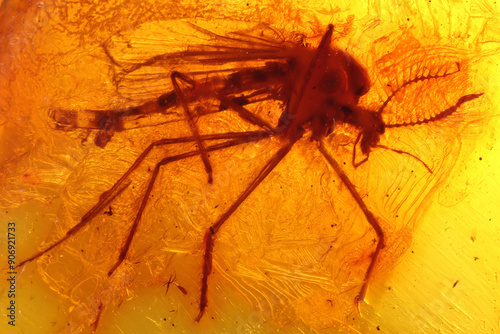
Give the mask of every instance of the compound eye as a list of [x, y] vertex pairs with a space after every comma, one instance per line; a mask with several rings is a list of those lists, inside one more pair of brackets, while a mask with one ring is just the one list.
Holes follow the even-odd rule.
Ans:
[[346, 70], [349, 81], [349, 86], [352, 93], [359, 97], [365, 95], [369, 91], [370, 87], [370, 82], [367, 71], [354, 59], [350, 56], [346, 56], [347, 58], [347, 63]]
[[368, 90], [366, 89], [366, 85], [363, 85], [354, 91], [355, 95], [360, 96], [365, 95]]
[[385, 124], [383, 123], [381, 123], [379, 127], [378, 132], [380, 134], [384, 134], [385, 132]]

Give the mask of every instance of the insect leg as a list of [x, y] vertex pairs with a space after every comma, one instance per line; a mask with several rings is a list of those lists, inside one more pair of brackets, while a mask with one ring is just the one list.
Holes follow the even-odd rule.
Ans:
[[[162, 139], [152, 143], [145, 149], [129, 168], [111, 188], [100, 195], [99, 200], [81, 219], [79, 223], [74, 226], [60, 239], [27, 259], [20, 262], [16, 267], [20, 267], [38, 258], [64, 242], [70, 237], [75, 235], [84, 227], [96, 216], [103, 211], [106, 206], [124, 190], [129, 186], [126, 181], [132, 172], [139, 167], [142, 162], [148, 155], [154, 147], [171, 144], [190, 142], [197, 140], [193, 137], [185, 137], [183, 138]], [[228, 133], [223, 134], [202, 136], [202, 140], [211, 140], [232, 139], [232, 140], [210, 147], [209, 150], [215, 150], [236, 145], [247, 142], [256, 141], [268, 137], [268, 133], [261, 131], [254, 131], [252, 132]], [[197, 155], [197, 152], [190, 152], [170, 158], [178, 160]], [[222, 146], [224, 144], [230, 146]]]
[[213, 250], [216, 233], [219, 231], [222, 226], [243, 202], [269, 174], [288, 153], [297, 140], [298, 139], [290, 142], [281, 148], [274, 155], [267, 163], [257, 176], [230, 207], [206, 232], [204, 238], [204, 251], [202, 275], [201, 290], [201, 294], [199, 308], [199, 313], [194, 321], [199, 322], [206, 310], [208, 302], [207, 294], [208, 286], [208, 279], [212, 270], [213, 254]]
[[407, 155], [413, 158], [423, 165], [427, 170], [430, 174], [434, 174], [432, 170], [423, 160], [416, 156], [408, 152], [391, 148], [384, 145], [380, 145], [378, 144], [373, 147], [389, 150], [398, 154], [405, 155]]
[[361, 289], [355, 300], [356, 307], [357, 305], [364, 300], [369, 284], [372, 278], [374, 269], [380, 252], [385, 246], [385, 235], [377, 219], [367, 207], [352, 183], [336, 161], [325, 148], [321, 140], [319, 143], [319, 150], [323, 155], [339, 177], [346, 186], [365, 216], [368, 222], [374, 230], [378, 239], [377, 245], [368, 268], [366, 272], [363, 284]]
[[[182, 160], [186, 158], [195, 156], [199, 154], [198, 150], [182, 154], [165, 158], [156, 164], [152, 174], [146, 191], [142, 198], [141, 205], [130, 230], [127, 239], [122, 247], [117, 261], [107, 275], [110, 277], [126, 257], [136, 232], [145, 209], [150, 197], [155, 181], [156, 181], [161, 167], [171, 162]], [[244, 137], [242, 138], [237, 138], [232, 140], [207, 147], [207, 152], [223, 149], [252, 141], [258, 141], [264, 137], [258, 137], [252, 138]]]
[[104, 305], [101, 300], [101, 302], [99, 304], [98, 309], [98, 313], [94, 321], [94, 322], [91, 323], [90, 326], [92, 330], [92, 333], [95, 333], [97, 330], [102, 313], [104, 309]]
[[187, 76], [179, 72], [175, 71], [171, 73], [171, 80], [176, 94], [180, 100], [186, 115], [190, 129], [197, 143], [201, 158], [205, 167], [205, 169], [208, 175], [208, 183], [213, 184], [212, 167], [208, 158], [207, 152], [201, 139], [198, 127], [194, 120], [194, 117], [188, 106], [185, 96], [179, 85], [178, 80], [181, 80], [189, 84], [194, 89], [195, 85], [195, 81]]
[[[154, 184], [158, 176], [161, 167], [169, 163], [197, 155], [199, 151], [192, 151], [186, 153], [162, 159], [155, 167], [151, 176], [148, 186], [144, 195], [143, 194], [141, 205], [130, 230], [126, 241], [122, 247], [117, 261], [107, 274], [111, 276], [116, 269], [123, 261], [125, 259], [143, 214], [150, 197]], [[241, 139], [234, 141], [229, 141], [225, 143], [207, 147], [207, 151], [211, 151], [228, 147], [237, 145], [241, 143]]]
[[276, 130], [267, 122], [265, 120], [254, 114], [241, 105], [235, 102], [235, 100], [224, 95], [216, 93], [215, 96], [223, 105], [228, 107], [232, 109], [238, 113], [240, 117], [250, 122], [251, 123], [269, 131], [276, 134]]
[[360, 132], [357, 137], [355, 141], [353, 146], [352, 165], [356, 168], [360, 167], [359, 166], [367, 161], [368, 161], [368, 153], [367, 155], [364, 159], [359, 162], [356, 162], [356, 148], [360, 140], [363, 133], [361, 132]]

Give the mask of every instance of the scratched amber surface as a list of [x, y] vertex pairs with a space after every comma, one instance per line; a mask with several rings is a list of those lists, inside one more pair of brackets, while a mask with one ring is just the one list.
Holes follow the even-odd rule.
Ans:
[[[404, 93], [395, 95], [383, 112], [385, 124], [402, 124], [430, 118], [453, 105], [463, 95], [485, 93], [481, 97], [465, 104], [449, 117], [415, 126], [387, 128], [379, 144], [415, 156], [375, 147], [368, 161], [355, 170], [351, 162], [356, 130], [339, 122], [325, 143], [385, 231], [387, 240], [366, 297], [357, 314], [354, 303], [373, 253], [376, 237], [351, 195], [308, 137], [304, 137], [223, 226], [216, 239], [213, 272], [209, 280], [208, 311], [197, 324], [204, 232], [224, 213], [282, 144], [278, 139], [264, 140], [210, 153], [215, 183], [210, 186], [200, 158], [193, 157], [163, 167], [126, 260], [110, 278], [108, 274], [128, 233], [155, 164], [164, 157], [194, 150], [194, 144], [176, 144], [156, 149], [128, 179], [122, 191], [82, 231], [42, 257], [18, 269], [16, 328], [1, 323], [2, 332], [86, 333], [97, 327], [97, 333], [174, 332], [232, 333], [303, 332], [419, 333], [492, 332], [498, 331], [498, 286], [500, 225], [497, 133], [499, 66], [498, 4], [479, 0], [472, 5], [433, 1], [414, 7], [390, 2], [382, 4], [267, 1], [262, 4], [223, 2], [187, 3], [150, 2], [118, 2], [84, 3], [44, 2], [17, 8], [6, 2], [2, 8], [0, 183], [1, 223], [15, 222], [18, 263], [62, 237], [93, 206], [153, 140], [191, 135], [181, 110], [124, 121], [125, 130], [112, 133], [105, 145], [95, 145], [100, 131], [67, 121], [90, 119], [88, 111], [117, 110], [145, 103], [172, 89], [169, 76], [172, 69], [188, 73], [208, 69], [192, 59], [179, 58], [124, 74], [125, 69], [158, 55], [173, 53], [214, 42], [190, 23], [224, 37], [235, 31], [273, 31], [275, 40], [316, 46], [329, 23], [335, 24], [334, 45], [354, 56], [369, 72], [372, 90], [359, 103], [366, 108], [377, 111], [394, 89], [404, 86]], [[197, 122], [203, 134], [253, 130], [232, 112], [210, 113], [216, 103], [206, 100], [196, 102]], [[284, 106], [269, 100], [249, 108], [276, 125]], [[1, 234], [1, 268], [5, 268], [6, 228]], [[236, 62], [223, 65], [228, 74], [243, 65]], [[9, 301], [2, 292], [2, 315]]]

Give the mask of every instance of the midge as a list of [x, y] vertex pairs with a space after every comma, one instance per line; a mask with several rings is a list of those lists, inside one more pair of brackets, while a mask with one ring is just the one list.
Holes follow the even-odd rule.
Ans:
[[[384, 109], [394, 96], [407, 86], [420, 81], [443, 78], [461, 71], [459, 63], [439, 74], [418, 75], [401, 84], [376, 111], [361, 107], [358, 100], [370, 90], [370, 81], [366, 69], [349, 54], [332, 45], [333, 25], [329, 25], [317, 47], [272, 42], [263, 36], [235, 35], [228, 37], [216, 36], [228, 45], [206, 46], [173, 54], [155, 56], [126, 70], [129, 74], [142, 68], [166, 61], [168, 57], [181, 57], [209, 66], [220, 66], [235, 62], [261, 61], [263, 66], [256, 66], [191, 73], [172, 72], [170, 78], [173, 88], [156, 99], [128, 109], [92, 111], [93, 118], [87, 119], [69, 110], [56, 110], [51, 114], [58, 126], [63, 129], [86, 128], [99, 130], [95, 143], [103, 148], [115, 133], [127, 129], [126, 118], [131, 117], [140, 117], [156, 113], [161, 114], [172, 108], [181, 108], [189, 125], [191, 136], [179, 138], [166, 138], [151, 143], [112, 187], [100, 195], [98, 202], [60, 239], [17, 265], [21, 266], [42, 256], [75, 235], [95, 217], [103, 212], [108, 206], [128, 185], [126, 181], [132, 172], [138, 168], [154, 147], [187, 142], [195, 142], [197, 150], [166, 157], [159, 161], [152, 172], [147, 188], [142, 196], [141, 203], [116, 262], [108, 271], [110, 277], [127, 257], [128, 252], [134, 241], [134, 237], [162, 166], [191, 157], [198, 157], [203, 164], [210, 184], [217, 183], [217, 175], [213, 175], [209, 152], [273, 137], [278, 139], [282, 145], [231, 206], [206, 230], [203, 240], [204, 248], [197, 322], [202, 318], [209, 304], [209, 278], [212, 272], [214, 245], [218, 233], [237, 209], [291, 150], [299, 139], [306, 136], [313, 142], [345, 186], [363, 213], [367, 223], [376, 234], [376, 242], [359, 292], [353, 302], [357, 305], [363, 301], [380, 255], [385, 245], [385, 234], [378, 220], [365, 203], [353, 183], [324, 145], [324, 139], [335, 131], [335, 124], [346, 124], [356, 129], [357, 135], [353, 145], [352, 163], [356, 167], [367, 160], [372, 149], [379, 147], [391, 150], [395, 153], [408, 155], [421, 163], [431, 172], [425, 163], [410, 153], [379, 145], [380, 138], [388, 128], [413, 126], [439, 121], [453, 114], [463, 103], [477, 98], [483, 94], [464, 95], [439, 112], [414, 121], [397, 124], [385, 124], [382, 117]], [[193, 109], [193, 104], [207, 99], [218, 100], [218, 111], [230, 110], [247, 122], [262, 129], [257, 131], [218, 133], [201, 135], [197, 120], [201, 115]], [[278, 124], [271, 124], [265, 119], [245, 107], [266, 100], [276, 100], [282, 102], [283, 110]], [[361, 161], [356, 161], [356, 149], [358, 145], [364, 157]], [[108, 52], [111, 62], [119, 65]], [[205, 34], [214, 34], [197, 27]], [[202, 74], [204, 79], [194, 79]]]

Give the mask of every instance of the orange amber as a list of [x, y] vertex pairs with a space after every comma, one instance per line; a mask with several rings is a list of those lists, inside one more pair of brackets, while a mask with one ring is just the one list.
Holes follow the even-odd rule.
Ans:
[[[1, 57], [6, 69], [2, 74], [4, 121], [2, 125], [2, 203], [7, 220], [16, 222], [19, 232], [17, 261], [24, 264], [18, 268], [19, 324], [26, 331], [81, 331], [144, 330], [152, 332], [172, 330], [219, 332], [224, 330], [291, 331], [408, 331], [408, 325], [397, 321], [396, 308], [413, 315], [419, 299], [398, 294], [403, 285], [392, 279], [412, 256], [398, 267], [394, 266], [412, 246], [412, 239], [434, 199], [446, 204], [460, 202], [458, 193], [442, 192], [455, 168], [474, 155], [472, 150], [480, 134], [487, 134], [492, 113], [486, 67], [496, 50], [485, 43], [496, 36], [450, 23], [447, 32], [425, 22], [442, 22], [442, 17], [426, 18], [440, 10], [446, 18], [471, 11], [444, 10], [437, 4], [427, 10], [398, 7], [402, 12], [389, 19], [379, 14], [394, 9], [373, 7], [343, 8], [317, 25], [302, 23], [310, 11], [285, 3], [282, 10], [254, 23], [259, 7], [226, 8], [234, 21], [214, 19], [213, 12], [182, 6], [166, 15], [163, 7], [143, 3], [130, 7], [112, 3], [77, 4], [75, 9], [52, 4], [26, 8], [1, 28], [7, 51]], [[449, 290], [440, 290], [445, 299], [430, 303], [438, 313], [449, 308], [446, 303], [469, 279], [447, 275], [441, 277], [451, 281]], [[43, 320], [39, 320], [34, 306], [45, 296], [54, 297]], [[407, 319], [417, 331], [441, 322], [416, 316]], [[411, 277], [418, 279], [425, 270], [438, 270], [440, 265], [427, 258]], [[464, 329], [494, 328], [493, 318], [484, 315], [485, 320]], [[439, 214], [433, 224], [446, 226]], [[147, 297], [146, 306], [135, 306]], [[45, 281], [31, 289], [31, 282]], [[198, 19], [180, 20], [187, 15]]]

